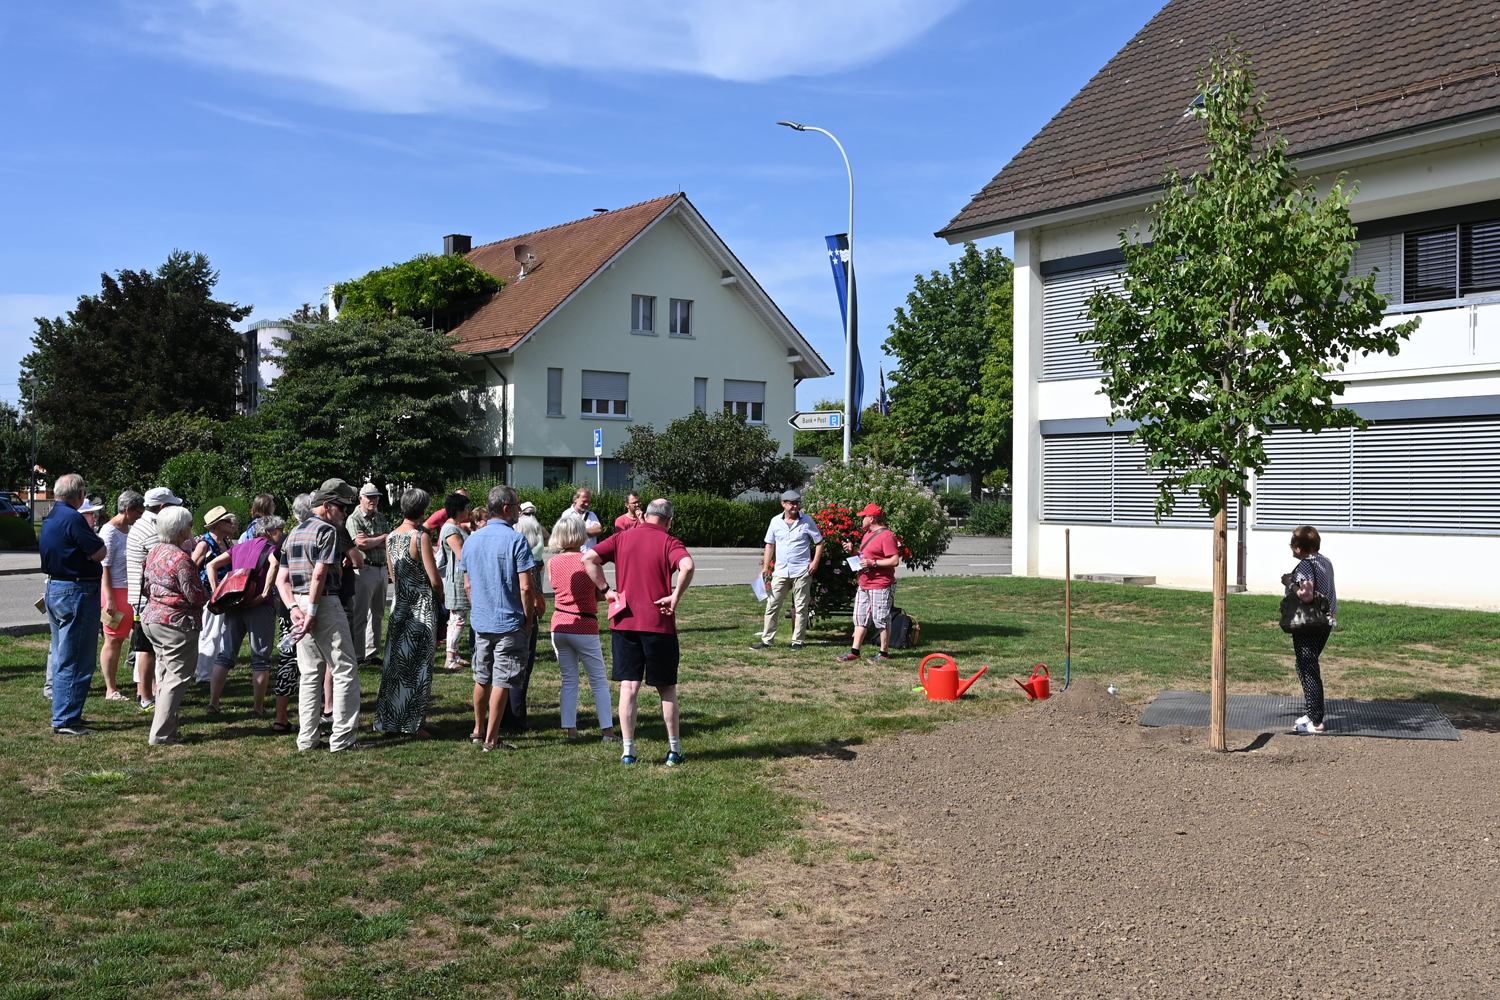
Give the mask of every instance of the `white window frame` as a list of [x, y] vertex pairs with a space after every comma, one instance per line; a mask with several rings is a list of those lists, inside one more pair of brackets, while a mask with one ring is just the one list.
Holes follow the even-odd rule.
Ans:
[[724, 379], [724, 411], [729, 414], [739, 414], [746, 417], [746, 422], [753, 425], [765, 424], [765, 382], [759, 381]]
[[[611, 420], [626, 421], [631, 419], [629, 405], [629, 373], [584, 370], [581, 375], [580, 402], [580, 419], [589, 420]], [[589, 383], [600, 379], [591, 379], [590, 376], [608, 376], [610, 381], [624, 380], [624, 398], [620, 398], [617, 394], [603, 395], [591, 394], [587, 397], [582, 394], [589, 391]], [[604, 408], [600, 410], [600, 404], [604, 404]]]
[[673, 298], [669, 300], [669, 336], [678, 339], [696, 339], [693, 330], [693, 300]]
[[631, 301], [631, 328], [630, 332], [634, 335], [649, 336], [657, 336], [655, 328], [656, 300], [655, 296], [632, 294]]

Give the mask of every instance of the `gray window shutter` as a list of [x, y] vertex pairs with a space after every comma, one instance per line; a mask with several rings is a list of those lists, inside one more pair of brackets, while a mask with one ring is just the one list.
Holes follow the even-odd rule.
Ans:
[[694, 378], [694, 409], [701, 411], [706, 411], [707, 407], [708, 378]]
[[1263, 442], [1268, 462], [1255, 487], [1255, 520], [1258, 527], [1294, 527], [1304, 524], [1330, 528], [1349, 527], [1351, 522], [1351, 429], [1330, 429], [1317, 434], [1306, 434], [1292, 427], [1268, 433]]
[[1350, 272], [1351, 277], [1376, 274], [1375, 290], [1387, 298], [1392, 306], [1403, 302], [1403, 240], [1400, 234], [1363, 239], [1358, 245], [1351, 261]]
[[1109, 523], [1112, 515], [1112, 434], [1043, 437], [1042, 519], [1049, 521], [1090, 522]]
[[1090, 348], [1079, 339], [1079, 335], [1091, 329], [1092, 325], [1086, 316], [1086, 302], [1096, 289], [1118, 290], [1124, 285], [1119, 265], [1108, 265], [1050, 275], [1043, 278], [1043, 379], [1064, 379], [1096, 377], [1102, 374]]
[[1379, 424], [1353, 434], [1352, 491], [1352, 519], [1354, 528], [1458, 533], [1494, 533], [1500, 530], [1500, 418]]
[[562, 382], [563, 370], [559, 368], [549, 368], [547, 376], [547, 415], [552, 416], [562, 416]]
[[[1147, 470], [1145, 446], [1130, 440], [1128, 434], [1114, 434], [1114, 506], [1113, 519], [1115, 523], [1179, 526], [1209, 526], [1214, 522], [1196, 490], [1177, 491], [1173, 513], [1156, 521], [1156, 505], [1163, 474]], [[1231, 499], [1229, 511], [1229, 525], [1237, 525], [1236, 505]]]
[[583, 370], [582, 375], [582, 397], [593, 399], [628, 400], [628, 373], [610, 372]]
[[765, 397], [765, 382], [759, 382], [725, 379], [724, 384], [724, 402], [764, 403]]

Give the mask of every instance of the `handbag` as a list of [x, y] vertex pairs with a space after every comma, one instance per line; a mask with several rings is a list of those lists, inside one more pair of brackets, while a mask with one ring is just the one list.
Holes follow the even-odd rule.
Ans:
[[1313, 602], [1304, 602], [1294, 591], [1285, 595], [1281, 603], [1280, 627], [1284, 632], [1294, 635], [1301, 635], [1332, 628], [1329, 599], [1317, 589], [1317, 576], [1316, 563], [1306, 559], [1312, 568], [1314, 592]]
[[208, 604], [208, 609], [211, 613], [219, 615], [239, 606], [247, 598], [252, 596], [251, 585], [253, 581], [254, 571], [248, 567], [233, 570], [219, 582]]

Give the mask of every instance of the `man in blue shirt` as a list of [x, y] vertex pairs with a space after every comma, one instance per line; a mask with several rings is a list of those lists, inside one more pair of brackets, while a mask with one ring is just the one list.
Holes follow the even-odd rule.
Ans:
[[789, 489], [781, 495], [783, 514], [772, 519], [765, 537], [762, 574], [767, 586], [767, 603], [761, 639], [751, 649], [762, 650], [772, 647], [784, 601], [789, 591], [793, 594], [795, 613], [791, 650], [795, 652], [802, 648], [811, 615], [813, 581], [822, 557], [823, 538], [814, 520], [801, 510], [801, 494]]
[[498, 748], [512, 750], [516, 747], [499, 741], [498, 734], [510, 690], [522, 684], [535, 608], [531, 570], [535, 564], [530, 543], [513, 526], [521, 514], [517, 494], [510, 486], [495, 486], [486, 497], [491, 520], [464, 543], [460, 566], [471, 607], [470, 622], [475, 634], [473, 657], [475, 728], [470, 740], [482, 741], [485, 752]]
[[85, 500], [85, 480], [79, 474], [61, 476], [54, 486], [55, 505], [43, 522], [39, 537], [41, 567], [48, 577], [45, 601], [51, 629], [53, 665], [53, 732], [61, 736], [85, 736], [95, 732], [84, 725], [82, 713], [95, 668], [97, 639], [100, 631], [102, 561], [107, 553], [105, 543], [93, 530], [79, 511]]

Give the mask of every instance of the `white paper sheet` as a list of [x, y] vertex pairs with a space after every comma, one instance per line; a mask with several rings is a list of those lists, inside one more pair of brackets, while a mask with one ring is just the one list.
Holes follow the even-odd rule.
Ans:
[[861, 562], [859, 556], [850, 556], [847, 560], [848, 566], [852, 571], [857, 572], [861, 569]]
[[757, 601], [766, 601], [768, 597], [767, 589], [763, 577], [758, 575], [752, 580], [751, 587], [756, 597]]

